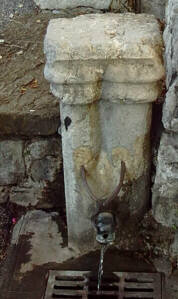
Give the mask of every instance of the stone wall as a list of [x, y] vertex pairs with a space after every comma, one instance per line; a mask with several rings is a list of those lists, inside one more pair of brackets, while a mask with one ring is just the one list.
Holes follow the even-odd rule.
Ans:
[[71, 9], [79, 7], [86, 7], [95, 9], [100, 10], [116, 10], [122, 12], [127, 11], [131, 11], [138, 8], [140, 0], [133, 1], [133, 0], [83, 0], [34, 0], [35, 3], [42, 9]]
[[49, 208], [60, 205], [60, 185], [61, 173], [60, 175], [61, 165], [61, 152], [60, 141], [58, 137], [52, 137], [54, 136], [46, 138], [38, 137], [26, 140], [20, 139], [8, 139], [0, 141], [0, 203], [5, 203], [8, 199], [13, 203], [26, 207]]
[[[159, 149], [157, 163], [156, 176], [153, 191], [153, 210], [156, 220], [163, 225], [174, 229], [177, 235], [178, 234], [178, 34], [177, 36], [178, 28], [178, 0], [170, 0], [166, 9], [166, 27], [164, 32], [165, 50], [165, 62], [167, 71], [166, 82], [167, 91], [166, 98], [163, 108], [163, 116], [162, 120], [164, 128]], [[176, 250], [178, 242], [176, 237], [171, 250], [173, 255], [177, 255], [177, 250]]]
[[165, 8], [166, 0], [135, 0], [137, 1], [131, 0], [77, 0], [34, 0], [37, 6], [38, 6], [42, 9], [49, 9], [53, 10], [58, 9], [71, 9], [79, 7], [86, 7], [99, 10], [103, 10], [121, 12], [131, 12], [133, 11], [156, 15], [155, 16], [160, 19], [163, 19], [165, 15]]
[[[0, 95], [0, 203], [4, 203], [10, 200], [10, 206], [20, 205], [19, 209], [28, 208], [53, 208], [64, 204], [63, 187], [63, 178], [61, 152], [61, 139], [57, 133], [60, 122], [60, 114], [58, 102], [50, 92], [50, 88], [43, 76], [44, 61], [43, 48], [43, 41], [48, 21], [54, 14], [49, 15], [46, 13], [39, 16], [33, 15], [15, 18], [4, 31], [2, 35], [1, 54]], [[36, 22], [40, 19], [40, 23]]]
[[164, 18], [165, 14], [165, 5], [167, 0], [141, 0], [141, 10], [142, 12], [155, 15], [157, 18], [162, 19]]
[[[43, 70], [41, 64], [36, 73], [28, 68], [32, 66], [25, 61], [16, 64], [11, 59], [7, 66], [2, 64], [2, 70], [7, 78], [10, 76], [12, 81], [2, 85], [1, 92], [0, 119], [0, 125], [1, 129], [0, 134], [0, 203], [4, 203], [8, 201], [25, 207], [42, 208], [51, 208], [63, 204], [61, 199], [63, 187], [61, 151], [61, 141], [57, 133], [60, 122], [58, 102], [49, 92], [49, 87], [43, 79]], [[16, 70], [12, 75], [12, 70], [15, 64]], [[33, 75], [38, 79], [33, 79]]]

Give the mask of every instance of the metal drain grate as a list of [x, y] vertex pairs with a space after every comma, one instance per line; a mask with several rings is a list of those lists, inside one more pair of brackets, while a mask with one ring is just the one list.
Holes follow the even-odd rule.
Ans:
[[101, 292], [98, 295], [97, 291], [97, 277], [93, 276], [91, 272], [87, 271], [49, 271], [49, 275], [46, 292], [44, 298], [45, 299], [59, 298], [68, 299], [80, 299], [78, 298], [87, 299], [102, 298], [107, 299], [111, 298], [112, 299], [128, 299], [126, 298], [133, 299], [137, 298], [144, 299], [150, 298], [153, 299], [164, 299], [163, 282], [163, 276], [158, 273], [134, 273], [114, 272], [103, 276]]

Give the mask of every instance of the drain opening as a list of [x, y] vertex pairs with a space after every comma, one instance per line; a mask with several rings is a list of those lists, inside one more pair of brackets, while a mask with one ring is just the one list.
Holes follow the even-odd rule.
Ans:
[[49, 271], [49, 276], [45, 295], [43, 299], [50, 299], [55, 298], [62, 299], [95, 299], [93, 298], [102, 299], [100, 298], [109, 299], [114, 299], [118, 298], [127, 299], [134, 299], [138, 298], [143, 299], [163, 299], [164, 297], [162, 285], [163, 285], [162, 279], [162, 275], [158, 273], [127, 273], [115, 272], [107, 274], [103, 277], [101, 290], [98, 294], [97, 289], [97, 277], [93, 276], [92, 272], [88, 271]]

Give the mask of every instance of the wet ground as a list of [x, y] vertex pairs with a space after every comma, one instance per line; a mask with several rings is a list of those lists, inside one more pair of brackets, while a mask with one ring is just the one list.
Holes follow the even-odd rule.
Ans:
[[[11, 244], [8, 250], [7, 256], [0, 270], [0, 285], [1, 295], [3, 299], [42, 299], [46, 289], [48, 273], [49, 270], [57, 270], [92, 271], [94, 277], [97, 275], [100, 257], [100, 250], [96, 249], [88, 253], [82, 255], [78, 252], [66, 247], [65, 243], [58, 228], [54, 234], [54, 227], [56, 227], [56, 221], [54, 218], [50, 225], [45, 225], [48, 214], [44, 212], [38, 212], [30, 212], [30, 215], [20, 223], [16, 223], [16, 232], [13, 236]], [[145, 252], [143, 248], [138, 251], [123, 249], [118, 249], [119, 243], [117, 246], [113, 246], [108, 249], [105, 255], [104, 264], [104, 273], [107, 274], [113, 272], [144, 272], [148, 273], [163, 272], [166, 277], [166, 286], [167, 296], [163, 299], [178, 299], [178, 273], [169, 260], [166, 259], [166, 256], [162, 257], [145, 256]], [[59, 228], [63, 230], [61, 224], [63, 220], [59, 219]], [[127, 237], [124, 241], [128, 242]]]
[[[36, 266], [33, 270], [28, 272], [24, 275], [19, 271], [20, 265], [23, 261], [26, 243], [24, 238], [16, 248], [10, 248], [9, 261], [6, 261], [6, 266], [3, 274], [4, 276], [4, 282], [1, 286], [1, 295], [3, 299], [42, 299], [45, 293], [49, 270], [58, 270], [91, 271], [93, 276], [97, 275], [99, 261], [100, 251], [98, 250], [77, 258], [70, 259], [62, 263], [48, 263], [41, 266]], [[131, 252], [122, 252], [113, 247], [108, 250], [105, 256], [104, 265], [104, 275], [110, 275], [111, 272], [137, 272], [156, 273], [156, 268], [152, 265], [139, 258], [135, 258]], [[178, 286], [177, 284], [178, 274], [170, 277], [166, 282], [166, 294], [165, 299], [178, 299]]]
[[[35, 267], [33, 271], [28, 271], [22, 278], [22, 274], [19, 271], [20, 266], [24, 257], [25, 247], [25, 239], [21, 241], [21, 245], [16, 248], [11, 248], [11, 257], [8, 263], [6, 270], [4, 282], [3, 287], [1, 288], [3, 296], [3, 299], [42, 299], [45, 292], [48, 274], [48, 270], [65, 270], [92, 271], [95, 277], [97, 274], [99, 261], [100, 251], [98, 250], [85, 255], [75, 259], [70, 259], [65, 262], [60, 264], [54, 263], [49, 263], [42, 266]], [[113, 271], [126, 272], [126, 271], [133, 272], [154, 272], [156, 271], [154, 267], [142, 260], [138, 258], [133, 259], [132, 253], [123, 253], [112, 247], [106, 254], [104, 264], [104, 274], [109, 273]]]

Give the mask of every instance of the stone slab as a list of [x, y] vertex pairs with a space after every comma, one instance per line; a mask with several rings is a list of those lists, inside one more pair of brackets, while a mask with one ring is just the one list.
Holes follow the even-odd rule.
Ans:
[[74, 8], [80, 6], [96, 8], [97, 9], [108, 9], [110, 6], [112, 2], [111, 0], [98, 0], [100, 1], [94, 0], [34, 0], [36, 4], [37, 5], [42, 9], [57, 9]]
[[[1, 90], [0, 121], [0, 135], [13, 135], [17, 136], [22, 135], [26, 136], [51, 135], [56, 133], [60, 122], [58, 101], [50, 94], [46, 87], [46, 91], [36, 88], [32, 89], [29, 87], [32, 93], [30, 97], [28, 94], [28, 87], [23, 87], [27, 90], [21, 96], [16, 94], [17, 90], [14, 92], [14, 96], [10, 95], [11, 88], [7, 85], [8, 86], [2, 86]], [[30, 84], [29, 82], [34, 81], [33, 77], [25, 75], [23, 80], [18, 80], [19, 89], [26, 84]], [[38, 76], [38, 84], [42, 84], [41, 80]], [[39, 75], [40, 77], [43, 75]]]
[[[45, 80], [43, 74], [44, 63], [43, 46], [43, 40], [48, 20], [51, 16], [42, 14], [39, 16], [29, 16], [13, 19], [9, 26], [3, 33], [4, 44], [1, 45], [1, 53], [2, 58], [0, 62], [1, 63], [0, 84], [0, 136], [38, 136], [42, 135], [46, 136], [51, 135], [56, 133], [60, 122], [58, 101], [50, 92], [49, 84]], [[38, 18], [40, 19], [40, 23], [37, 23]]]
[[59, 214], [56, 212], [49, 213], [39, 210], [35, 210], [33, 211], [27, 212], [27, 214], [20, 219], [14, 228], [11, 243], [11, 245], [19, 244], [21, 236], [26, 236], [28, 241], [27, 240], [28, 246], [26, 254], [28, 254], [28, 261], [21, 264], [20, 273], [23, 274], [28, 271], [32, 271], [36, 267], [44, 264], [51, 263], [61, 263], [77, 255], [77, 253], [73, 251], [66, 247], [62, 248], [63, 240], [61, 233], [62, 227], [62, 222], [60, 225], [60, 221]]
[[162, 62], [160, 65], [160, 53], [162, 45], [162, 38], [158, 23], [154, 16], [150, 16], [145, 14], [140, 14], [136, 15], [130, 14], [98, 14], [84, 15], [69, 19], [60, 18], [60, 19], [51, 20], [48, 27], [45, 42], [45, 51], [47, 58], [47, 63], [52, 63], [56, 61], [87, 60], [123, 60], [127, 59], [140, 60], [144, 60], [150, 63], [151, 68], [156, 64], [158, 68], [155, 68], [158, 80], [163, 77], [163, 69]]

